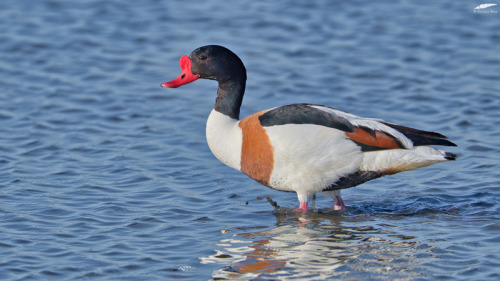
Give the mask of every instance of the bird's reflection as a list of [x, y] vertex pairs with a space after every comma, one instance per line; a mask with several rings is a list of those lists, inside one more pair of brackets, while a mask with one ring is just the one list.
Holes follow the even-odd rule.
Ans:
[[[387, 278], [411, 278], [419, 276], [418, 272], [413, 271], [415, 250], [418, 243], [413, 237], [398, 234], [394, 232], [391, 225], [372, 225], [369, 219], [365, 217], [342, 215], [328, 211], [298, 213], [285, 209], [275, 211], [276, 221], [276, 227], [262, 231], [262, 227], [235, 234], [227, 233], [232, 236], [221, 240], [214, 255], [202, 258], [202, 263], [221, 263], [221, 268], [214, 273], [214, 279], [246, 280], [256, 278], [283, 278], [292, 276], [304, 280], [314, 280], [332, 277], [340, 277], [350, 280], [356, 280], [365, 274]], [[426, 251], [427, 246], [423, 246], [420, 250]], [[360, 275], [352, 274], [357, 271]]]

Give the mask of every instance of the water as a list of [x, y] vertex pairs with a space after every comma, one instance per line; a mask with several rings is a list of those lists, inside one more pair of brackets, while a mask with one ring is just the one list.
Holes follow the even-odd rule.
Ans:
[[[7, 1], [0, 4], [0, 280], [222, 280], [319, 280], [323, 279], [364, 280], [498, 280], [500, 276], [499, 156], [500, 122], [500, 8], [491, 7], [486, 14], [473, 11], [478, 4], [459, 1], [389, 1], [385, 2], [359, 1], [206, 1]], [[160, 83], [178, 77], [178, 58], [205, 44], [223, 44], [239, 54], [246, 64], [249, 80], [241, 116], [278, 105], [300, 102], [324, 104], [356, 114], [443, 133], [460, 146], [449, 149], [460, 156], [457, 161], [382, 178], [342, 192], [348, 208], [344, 214], [327, 213], [298, 215], [276, 214], [265, 198], [269, 196], [284, 207], [296, 207], [296, 196], [267, 189], [215, 160], [205, 142], [204, 125], [215, 98], [216, 84], [212, 81], [200, 81], [175, 90], [160, 88]], [[329, 208], [332, 202], [320, 197], [319, 208]]]

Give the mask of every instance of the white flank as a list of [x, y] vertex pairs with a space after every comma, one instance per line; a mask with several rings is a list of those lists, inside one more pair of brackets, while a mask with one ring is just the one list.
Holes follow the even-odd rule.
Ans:
[[475, 10], [484, 9], [494, 6], [498, 5], [497, 4], [491, 3], [485, 3], [483, 4], [482, 4], [474, 8]]
[[345, 132], [321, 126], [302, 124], [290, 124], [284, 125], [265, 127], [274, 149], [274, 168], [269, 182], [270, 186], [276, 189], [286, 191], [296, 191], [303, 201], [307, 201], [307, 197], [315, 193], [321, 192], [324, 187], [334, 183], [341, 177], [356, 171], [361, 163], [363, 157], [358, 146], [345, 136]]
[[238, 125], [238, 121], [214, 110], [213, 109], [207, 121], [206, 132], [207, 142], [213, 154], [223, 163], [235, 169], [240, 170], [242, 139], [242, 132]]

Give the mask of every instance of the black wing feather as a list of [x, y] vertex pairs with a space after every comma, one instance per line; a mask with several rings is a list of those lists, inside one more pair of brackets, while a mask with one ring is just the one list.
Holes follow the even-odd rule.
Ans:
[[346, 119], [342, 117], [334, 115], [319, 109], [313, 107], [308, 104], [293, 104], [289, 105], [281, 106], [270, 110], [258, 117], [262, 126], [270, 126], [292, 124], [311, 124], [329, 127], [347, 132], [353, 132], [354, 126]]
[[448, 140], [446, 136], [436, 132], [425, 131], [412, 128], [404, 126], [383, 122], [384, 124], [393, 128], [397, 130], [403, 134], [412, 141], [415, 146], [437, 145], [448, 146], [457, 146], [456, 144]]

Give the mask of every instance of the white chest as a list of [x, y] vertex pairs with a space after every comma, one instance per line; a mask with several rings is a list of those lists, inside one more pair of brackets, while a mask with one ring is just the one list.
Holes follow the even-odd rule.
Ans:
[[242, 139], [242, 132], [238, 125], [238, 121], [214, 110], [213, 109], [207, 121], [206, 132], [207, 142], [213, 154], [223, 163], [235, 169], [240, 170]]

